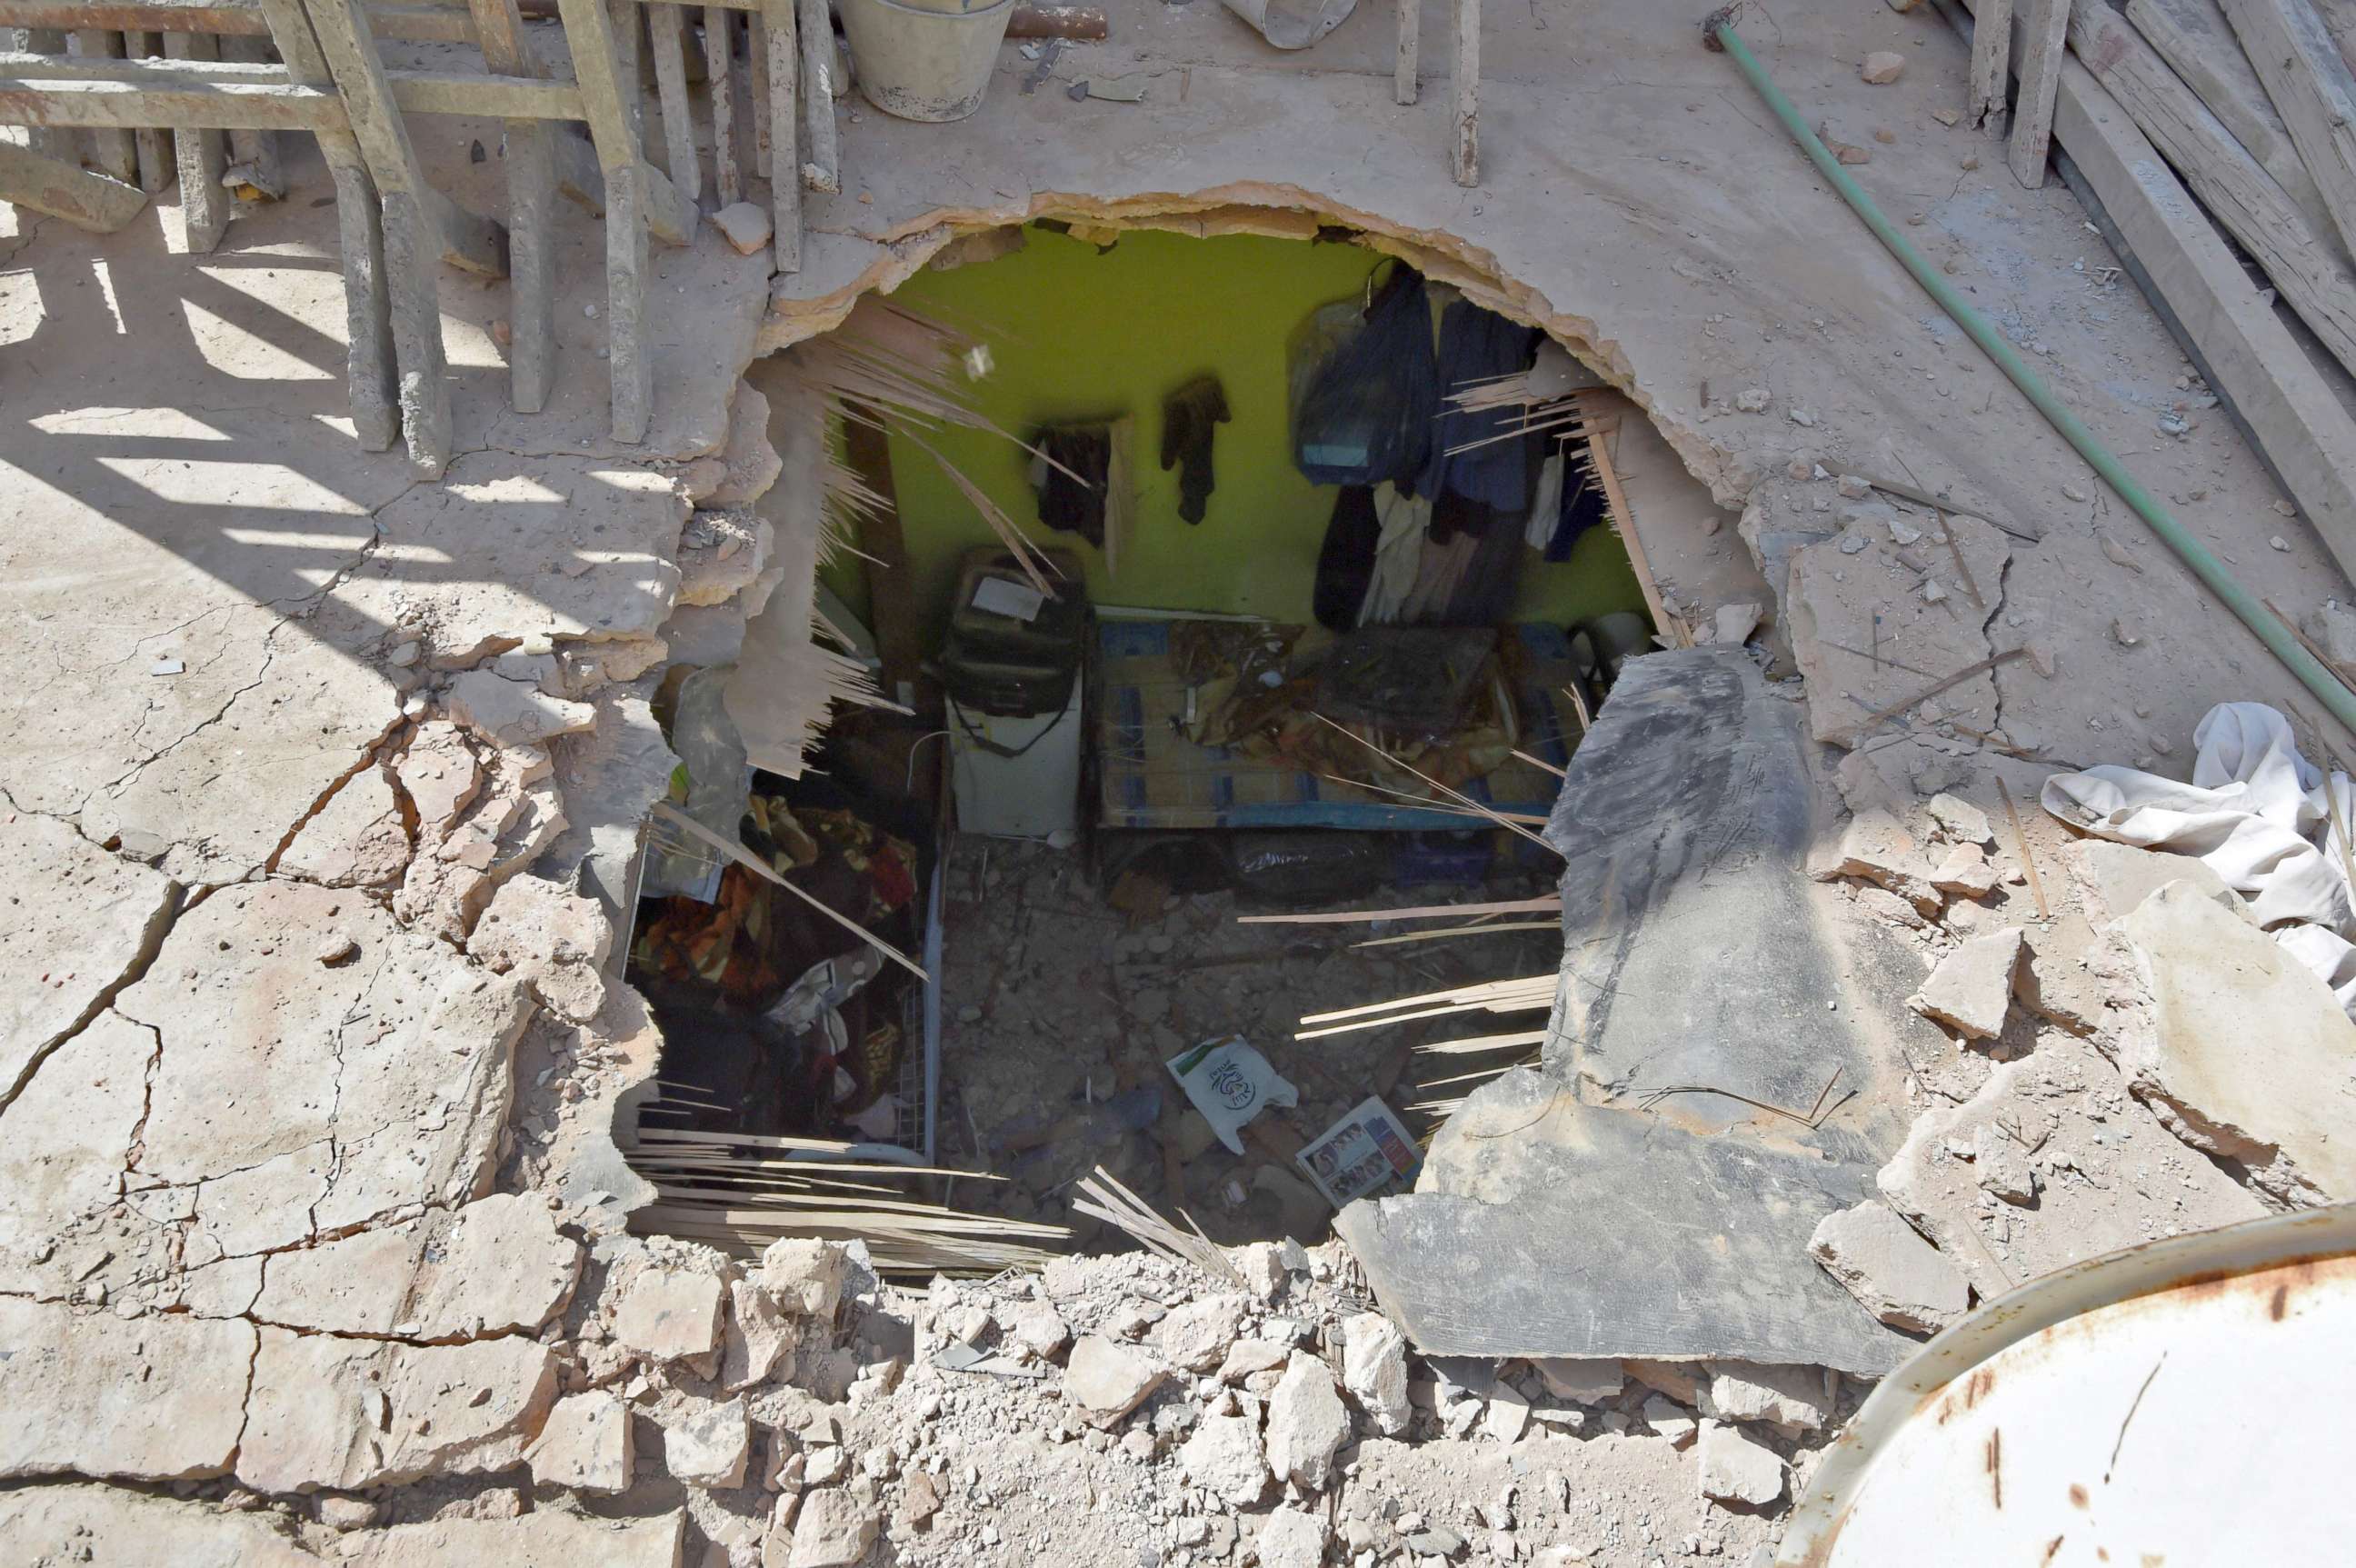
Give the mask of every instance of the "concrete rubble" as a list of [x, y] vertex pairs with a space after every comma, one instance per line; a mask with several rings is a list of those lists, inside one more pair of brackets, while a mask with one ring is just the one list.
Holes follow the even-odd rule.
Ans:
[[[1473, 202], [1444, 177], [1441, 102], [1388, 102], [1390, 38], [1372, 8], [1321, 43], [1312, 70], [1274, 68], [1216, 6], [1167, 7], [1082, 55], [1103, 79], [1188, 59], [1191, 88], [1141, 106], [995, 90], [946, 164], [937, 129], [841, 111], [844, 190], [809, 194], [804, 268], [772, 278], [768, 209], [737, 202], [650, 259], [656, 418], [640, 444], [611, 438], [602, 319], [562, 310], [558, 384], [540, 413], [509, 408], [498, 285], [443, 288], [460, 449], [439, 482], [349, 440], [332, 212], [309, 200], [250, 204], [216, 256], [181, 254], [177, 206], [102, 241], [0, 207], [0, 339], [15, 349], [0, 470], [11, 693], [0, 708], [0, 1552], [8, 1562], [780, 1568], [1017, 1561], [1282, 1567], [1767, 1561], [1787, 1509], [1876, 1380], [1973, 1304], [2106, 1249], [2356, 1195], [2346, 1120], [2356, 1028], [2198, 862], [2087, 840], [2008, 809], [2056, 768], [2165, 762], [2213, 701], [2292, 701], [2292, 683], [2190, 577], [2091, 500], [2093, 479], [1752, 116], [1681, 14], [1607, 0], [1591, 35], [1493, 7], [1491, 124], [1527, 134]], [[632, 1230], [651, 1194], [615, 1142], [662, 1043], [620, 970], [644, 816], [676, 763], [653, 716], [667, 662], [762, 664], [806, 641], [823, 435], [752, 360], [831, 327], [857, 299], [1039, 220], [1363, 241], [1555, 334], [1633, 402], [1628, 433], [1715, 502], [1687, 522], [1636, 509], [1675, 619], [1705, 646], [1636, 660], [1580, 755], [1595, 773], [1548, 824], [1571, 896], [1543, 1061], [1484, 1085], [1439, 1133], [1419, 1191], [1333, 1216], [1282, 1172], [1219, 1215], [1235, 1283], [1135, 1251], [975, 1280], [880, 1281], [860, 1245], [781, 1240], [755, 1260]], [[1885, 201], [1920, 205], [1944, 268], [1987, 292], [2084, 417], [2206, 530], [2242, 541], [2235, 570], [2348, 655], [2331, 557], [2222, 417], [2149, 443], [2153, 408], [2214, 404], [2062, 187], [2018, 190], [1984, 139], [1944, 121], [1965, 55], [1926, 10], [1815, 8], [1777, 38]], [[983, 961], [1011, 972], [1096, 940], [1122, 1004], [1074, 1026], [1147, 1075], [1207, 1015], [1159, 967], [1241, 939], [1209, 900], [1109, 938], [1035, 922]], [[420, 115], [412, 129], [434, 184], [480, 212], [505, 201], [498, 123]], [[1237, 1027], [1269, 1027], [1323, 984], [1354, 1000], [1398, 967], [1360, 954], [1222, 998]], [[1098, 1127], [1045, 1119], [1005, 1210], [1043, 1217]], [[604, 228], [568, 212], [556, 262], [562, 298], [603, 299]], [[1013, 1006], [959, 1023], [973, 1050], [1073, 1051]], [[1681, 126], [1646, 162], [1644, 200], [1561, 201], [1620, 189], [1633, 123]], [[1352, 1100], [1389, 1052], [1355, 1042], [1335, 1049]], [[794, 714], [767, 725], [764, 766], [799, 762]], [[977, 1090], [994, 1137], [1037, 1093]], [[1037, 886], [1063, 873], [1007, 857], [999, 875]], [[1530, 1213], [1583, 1234], [1537, 1249]], [[1198, 1135], [1173, 1101], [1164, 1147]]]

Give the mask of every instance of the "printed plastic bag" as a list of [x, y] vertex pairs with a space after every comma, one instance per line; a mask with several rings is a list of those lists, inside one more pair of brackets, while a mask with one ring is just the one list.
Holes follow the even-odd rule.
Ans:
[[1168, 1060], [1166, 1066], [1223, 1144], [1234, 1154], [1245, 1153], [1237, 1133], [1268, 1105], [1289, 1107], [1299, 1104], [1298, 1090], [1238, 1035], [1203, 1043]]
[[1295, 465], [1313, 483], [1352, 486], [1413, 480], [1426, 466], [1440, 392], [1429, 305], [1420, 275], [1401, 265], [1362, 313], [1356, 298], [1322, 306], [1295, 332], [1288, 347]]
[[1356, 0], [1224, 0], [1228, 8], [1257, 29], [1271, 45], [1283, 49], [1302, 49], [1322, 39], [1352, 14]]

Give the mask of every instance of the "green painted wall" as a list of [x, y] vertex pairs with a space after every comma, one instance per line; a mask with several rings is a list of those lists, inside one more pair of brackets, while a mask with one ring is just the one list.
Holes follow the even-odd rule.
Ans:
[[[1106, 575], [1102, 555], [1076, 537], [1038, 526], [1025, 452], [987, 433], [956, 429], [926, 436], [1035, 538], [1081, 556], [1094, 602], [1262, 614], [1283, 620], [1309, 619], [1314, 566], [1336, 494], [1333, 488], [1310, 485], [1290, 463], [1287, 427], [1286, 340], [1316, 306], [1359, 292], [1380, 258], [1359, 247], [1241, 236], [1202, 239], [1155, 231], [1130, 231], [1108, 252], [1052, 231], [1031, 229], [1024, 250], [1000, 260], [946, 272], [920, 271], [894, 298], [985, 339], [995, 368], [970, 390], [976, 407], [1017, 435], [1039, 423], [1131, 413], [1138, 508], [1117, 578]], [[994, 540], [988, 525], [928, 455], [895, 435], [891, 456], [905, 534], [927, 624], [943, 625], [962, 552]], [[1642, 610], [1642, 596], [1617, 540], [1600, 528], [1584, 537], [1570, 562], [1551, 566], [1527, 555], [1517, 618], [1567, 623], [1613, 609]], [[1177, 516], [1179, 471], [1159, 467], [1162, 397], [1203, 371], [1220, 377], [1233, 418], [1215, 438], [1215, 489], [1199, 526]], [[866, 599], [860, 561], [848, 556], [835, 564], [830, 584], [856, 606]]]

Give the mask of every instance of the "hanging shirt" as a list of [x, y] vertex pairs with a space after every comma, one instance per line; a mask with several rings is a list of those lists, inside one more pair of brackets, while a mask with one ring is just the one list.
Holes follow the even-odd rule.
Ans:
[[[1430, 455], [1413, 489], [1434, 499], [1450, 491], [1499, 511], [1519, 517], [1529, 503], [1534, 473], [1532, 437], [1525, 435], [1486, 441], [1513, 429], [1522, 422], [1522, 409], [1511, 405], [1494, 410], [1442, 412], [1436, 423]], [[1438, 352], [1438, 375], [1443, 396], [1468, 384], [1525, 371], [1533, 361], [1538, 333], [1465, 300], [1450, 305], [1442, 317]], [[1477, 441], [1484, 444], [1450, 453]]]

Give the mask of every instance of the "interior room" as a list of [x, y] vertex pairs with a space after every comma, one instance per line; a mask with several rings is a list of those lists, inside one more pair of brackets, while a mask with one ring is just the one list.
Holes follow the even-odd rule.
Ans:
[[[681, 1233], [735, 1234], [764, 1160], [808, 1202], [873, 1203], [888, 1166], [990, 1172], [991, 1180], [926, 1179], [927, 1197], [1005, 1226], [1091, 1225], [1069, 1207], [1075, 1184], [1098, 1168], [1221, 1240], [1323, 1237], [1340, 1202], [1412, 1183], [1420, 1143], [1473, 1082], [1536, 1055], [1560, 939], [1543, 830], [1569, 757], [1622, 660], [1651, 646], [1659, 588], [1622, 542], [1620, 442], [1641, 443], [1646, 480], [1708, 507], [1637, 412], [1563, 346], [1339, 229], [1301, 239], [1044, 222], [966, 235], [836, 333], [754, 366], [785, 474], [762, 506], [823, 492], [830, 538], [811, 610], [837, 703], [792, 777], [738, 739], [765, 611], [738, 649], [675, 647], [658, 714], [682, 761], [670, 804], [708, 832], [658, 831], [647, 854], [630, 967], [665, 1033], [664, 1072], [637, 1122]], [[1467, 922], [1435, 931], [1320, 928], [1303, 911], [1467, 904]], [[824, 436], [798, 445], [778, 431], [798, 375], [827, 387]], [[1412, 1016], [1354, 1016], [1375, 998], [1497, 990]], [[811, 1199], [801, 1180], [817, 1153], [861, 1164]]]

